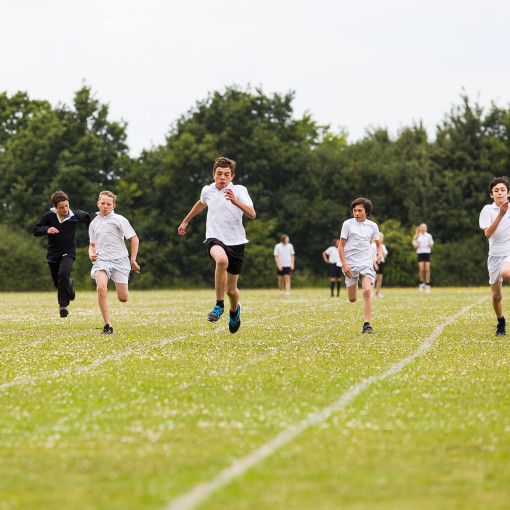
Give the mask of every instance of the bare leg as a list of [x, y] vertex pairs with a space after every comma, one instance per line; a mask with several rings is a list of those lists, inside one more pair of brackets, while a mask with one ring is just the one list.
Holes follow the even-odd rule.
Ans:
[[216, 263], [215, 276], [215, 282], [216, 300], [224, 300], [224, 296], [226, 291], [227, 283], [227, 275], [228, 259], [225, 251], [222, 247], [218, 245], [214, 245], [210, 250], [210, 254]]
[[348, 298], [350, 302], [355, 302], [357, 299], [357, 295], [358, 285], [356, 284], [350, 287], [347, 287]]
[[289, 275], [284, 275], [285, 285], [287, 295], [288, 294], [290, 294], [291, 280], [291, 276]]
[[430, 262], [424, 262], [425, 281], [427, 285], [430, 284]]
[[419, 280], [420, 282], [424, 282], [425, 270], [424, 265], [425, 267], [425, 263], [423, 262], [418, 262], [419, 268]]
[[278, 279], [278, 284], [280, 292], [283, 293], [284, 287], [284, 276], [280, 276], [279, 274]]
[[239, 298], [240, 294], [237, 285], [239, 275], [234, 275], [227, 272], [226, 281], [226, 292], [229, 298], [230, 304], [230, 310], [233, 312], [237, 311], [237, 309], [239, 302]]
[[492, 297], [492, 305], [498, 319], [503, 316], [502, 305], [502, 282], [498, 282], [495, 284], [491, 285]]
[[124, 302], [123, 303], [128, 301], [129, 295], [128, 284], [125, 284], [115, 283], [117, 294], [117, 296], [120, 302]]
[[109, 278], [106, 272], [101, 270], [95, 272], [95, 276], [97, 289], [99, 307], [101, 311], [105, 325], [110, 324], [111, 326], [111, 321], [108, 302], [107, 295], [107, 287]]
[[363, 292], [364, 302], [364, 310], [365, 322], [370, 322], [372, 307], [372, 294], [371, 290], [372, 282], [370, 278], [361, 275], [361, 280]]

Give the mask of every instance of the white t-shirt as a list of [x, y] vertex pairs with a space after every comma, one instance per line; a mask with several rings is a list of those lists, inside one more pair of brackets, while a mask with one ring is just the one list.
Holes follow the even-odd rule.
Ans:
[[338, 249], [336, 246], [330, 246], [329, 248], [325, 250], [325, 252], [328, 258], [329, 262], [329, 263], [334, 264], [341, 267], [341, 263], [339, 254]]
[[[510, 256], [510, 208], [502, 219], [494, 233], [489, 239], [489, 256]], [[493, 202], [492, 204], [484, 206], [480, 214], [479, 223], [481, 229], [487, 229], [494, 221], [499, 213], [499, 207]]]
[[98, 253], [98, 260], [112, 260], [130, 256], [123, 238], [129, 239], [137, 235], [126, 218], [112, 211], [108, 216], [102, 216], [98, 213], [89, 226], [89, 233], [90, 243], [94, 244]]
[[434, 244], [432, 236], [427, 232], [425, 233], [420, 233], [417, 238], [413, 241], [413, 245], [417, 250], [417, 254], [422, 254], [431, 253], [431, 249], [428, 244]]
[[200, 198], [200, 202], [208, 206], [206, 226], [206, 239], [215, 238], [221, 241], [228, 246], [234, 246], [248, 243], [242, 221], [243, 211], [236, 206], [225, 197], [225, 189], [229, 188], [233, 190], [235, 198], [244, 204], [250, 206], [254, 206], [245, 186], [239, 185], [234, 185], [230, 183], [223, 190], [218, 190], [215, 183], [203, 187]]
[[[375, 263], [377, 259], [377, 247], [375, 243], [371, 243], [372, 253], [372, 258]], [[383, 244], [382, 243], [383, 256], [380, 262], [384, 263], [385, 261], [385, 259], [388, 254], [388, 252], [386, 246]]]
[[292, 267], [292, 255], [296, 255], [292, 244], [290, 243], [284, 244], [279, 242], [274, 249], [274, 256], [278, 256], [279, 262], [282, 267]]
[[352, 267], [373, 267], [372, 254], [370, 244], [372, 239], [379, 240], [379, 229], [376, 223], [368, 219], [363, 222], [358, 222], [355, 218], [351, 218], [343, 223], [340, 237], [347, 240], [344, 247], [346, 263]]

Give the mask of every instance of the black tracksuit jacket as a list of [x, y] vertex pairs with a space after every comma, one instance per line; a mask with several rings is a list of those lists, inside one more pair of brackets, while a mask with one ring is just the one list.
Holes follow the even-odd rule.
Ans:
[[59, 234], [48, 234], [48, 245], [46, 258], [48, 262], [58, 262], [63, 255], [67, 255], [76, 258], [76, 248], [75, 233], [78, 223], [85, 223], [88, 228], [92, 220], [90, 215], [84, 211], [76, 209], [72, 211], [74, 216], [60, 223], [56, 212], [50, 210], [41, 217], [33, 229], [34, 236], [41, 236], [46, 235], [49, 228], [54, 227], [58, 229]]

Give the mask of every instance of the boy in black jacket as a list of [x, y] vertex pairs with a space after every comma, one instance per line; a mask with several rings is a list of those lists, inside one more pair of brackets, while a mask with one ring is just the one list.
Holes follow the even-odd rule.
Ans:
[[87, 230], [92, 218], [87, 212], [79, 210], [70, 211], [68, 196], [62, 191], [57, 191], [50, 197], [54, 207], [39, 219], [33, 230], [34, 236], [48, 235], [48, 246], [46, 258], [54, 284], [58, 291], [58, 300], [61, 317], [67, 317], [69, 301], [75, 299], [75, 293], [73, 287], [73, 281], [69, 276], [76, 257], [75, 231], [79, 222], [85, 223]]

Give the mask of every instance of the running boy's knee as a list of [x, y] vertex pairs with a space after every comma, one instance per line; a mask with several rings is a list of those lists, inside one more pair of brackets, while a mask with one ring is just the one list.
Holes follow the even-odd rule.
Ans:
[[124, 295], [122, 296], [118, 296], [119, 301], [123, 303], [127, 302], [129, 298], [129, 295]]
[[371, 298], [372, 290], [373, 289], [369, 288], [367, 289], [363, 289], [363, 295], [364, 299], [368, 299], [370, 296]]
[[356, 302], [357, 298], [357, 296], [349, 296], [348, 298], [350, 302]]
[[222, 270], [226, 270], [228, 266], [228, 259], [225, 255], [225, 257], [218, 257], [218, 259], [216, 261], [216, 266], [217, 268]]

